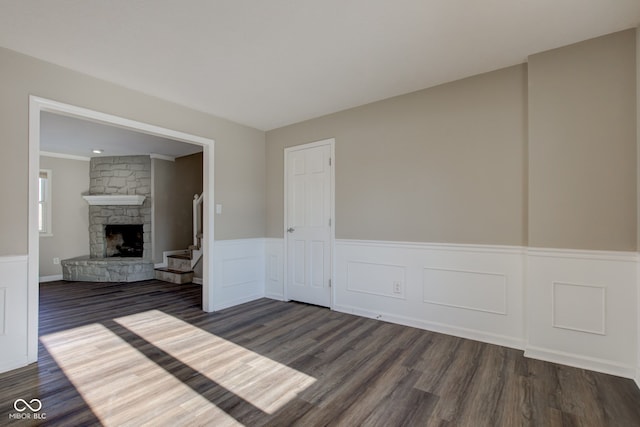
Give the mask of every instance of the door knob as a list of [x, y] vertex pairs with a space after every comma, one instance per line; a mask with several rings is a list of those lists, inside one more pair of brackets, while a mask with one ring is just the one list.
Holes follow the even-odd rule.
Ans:
[[295, 231], [296, 230], [292, 227], [289, 227], [287, 230], [288, 233], [291, 233]]

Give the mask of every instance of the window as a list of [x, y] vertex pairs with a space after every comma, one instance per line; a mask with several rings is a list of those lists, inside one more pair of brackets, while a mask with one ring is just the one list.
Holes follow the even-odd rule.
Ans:
[[39, 188], [38, 195], [39, 193], [38, 208], [38, 221], [39, 231], [41, 236], [52, 236], [51, 223], [51, 170], [40, 170], [38, 184]]

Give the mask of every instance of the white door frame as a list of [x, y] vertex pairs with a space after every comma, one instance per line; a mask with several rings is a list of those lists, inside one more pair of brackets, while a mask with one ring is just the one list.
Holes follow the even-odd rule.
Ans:
[[284, 148], [284, 216], [283, 229], [284, 251], [284, 270], [283, 293], [285, 301], [291, 301], [288, 297], [288, 242], [287, 244], [288, 212], [288, 163], [287, 154], [292, 151], [307, 149], [326, 145], [330, 145], [330, 156], [332, 164], [330, 171], [330, 177], [331, 181], [330, 188], [330, 213], [331, 217], [330, 238], [330, 278], [331, 282], [330, 297], [330, 308], [333, 309], [335, 298], [335, 236], [335, 137], [323, 140]]
[[29, 178], [28, 201], [29, 205], [28, 232], [28, 350], [28, 363], [36, 362], [38, 354], [39, 269], [39, 258], [38, 203], [38, 174], [40, 162], [40, 119], [42, 111], [50, 112], [92, 121], [202, 146], [203, 150], [203, 193], [205, 194], [203, 206], [203, 215], [205, 223], [203, 241], [203, 250], [206, 260], [203, 264], [203, 282], [202, 286], [203, 310], [207, 312], [213, 311], [214, 291], [214, 277], [213, 273], [214, 259], [214, 215], [210, 215], [210, 208], [214, 200], [214, 140], [104, 113], [31, 95], [29, 99]]

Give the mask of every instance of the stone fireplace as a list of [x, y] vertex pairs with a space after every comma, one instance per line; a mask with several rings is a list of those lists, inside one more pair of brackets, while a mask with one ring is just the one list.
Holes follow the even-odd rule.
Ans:
[[105, 257], [133, 257], [142, 258], [143, 254], [143, 224], [125, 224], [121, 225], [105, 225]]
[[89, 195], [83, 196], [89, 204], [89, 256], [80, 257], [61, 261], [64, 280], [107, 282], [129, 282], [154, 278], [153, 264], [151, 257], [151, 161], [149, 156], [119, 156], [117, 157], [96, 157], [91, 159]]

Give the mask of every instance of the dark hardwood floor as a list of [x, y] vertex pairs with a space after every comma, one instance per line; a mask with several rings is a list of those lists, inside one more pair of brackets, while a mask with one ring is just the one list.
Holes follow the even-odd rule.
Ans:
[[[200, 286], [147, 281], [132, 284], [58, 283], [41, 284], [40, 351], [39, 363], [0, 375], [0, 425], [129, 425], [172, 426], [185, 425], [418, 426], [640, 426], [640, 391], [631, 380], [525, 358], [521, 351], [334, 312], [314, 306], [263, 299], [211, 314], [200, 311]], [[44, 421], [9, 419], [15, 399], [41, 399]]]

